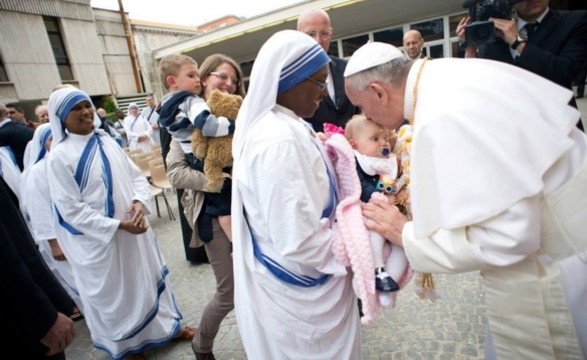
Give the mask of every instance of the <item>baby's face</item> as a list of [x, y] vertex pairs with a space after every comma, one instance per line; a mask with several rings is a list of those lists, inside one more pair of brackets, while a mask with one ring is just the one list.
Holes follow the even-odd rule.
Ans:
[[369, 122], [364, 124], [355, 140], [356, 150], [361, 154], [372, 157], [389, 157], [389, 150], [386, 154], [382, 154], [381, 150], [384, 146], [389, 149], [390, 145], [388, 141], [389, 136], [388, 132], [379, 126], [371, 122]]
[[186, 63], [186, 64], [181, 65], [180, 69], [178, 73], [174, 78], [177, 89], [183, 91], [187, 91], [195, 95], [199, 95], [201, 91], [201, 85], [198, 68], [195, 64]]

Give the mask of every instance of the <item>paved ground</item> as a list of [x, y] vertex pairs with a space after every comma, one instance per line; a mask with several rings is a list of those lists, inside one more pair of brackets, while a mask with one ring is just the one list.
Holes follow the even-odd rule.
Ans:
[[[409, 359], [444, 359], [448, 360], [483, 359], [483, 345], [486, 319], [482, 289], [477, 272], [458, 275], [440, 275], [435, 279], [443, 297], [435, 302], [421, 300], [414, 294], [413, 282], [399, 294], [396, 308], [381, 311], [376, 321], [363, 329], [363, 354], [365, 360]], [[192, 265], [184, 259], [179, 222], [169, 220], [162, 203], [161, 218], [151, 215], [153, 229], [157, 233], [161, 249], [169, 265], [171, 282], [186, 325], [197, 326], [203, 308], [214, 292], [214, 278], [209, 264]], [[246, 360], [233, 312], [222, 323], [216, 342], [214, 352], [218, 360]], [[108, 360], [106, 353], [93, 349], [85, 321], [76, 322], [78, 334], [74, 342], [67, 351], [67, 358], [71, 360], [93, 359]], [[149, 360], [171, 360], [194, 359], [189, 343], [177, 343], [163, 348], [151, 351], [146, 354]], [[585, 123], [587, 119], [587, 99], [580, 99], [578, 103]], [[177, 214], [175, 194], [168, 193], [175, 214]]]
[[[485, 313], [478, 275], [472, 273], [456, 276], [437, 276], [437, 285], [443, 294], [443, 298], [434, 303], [421, 300], [415, 295], [412, 283], [399, 294], [396, 309], [391, 309], [380, 312], [377, 320], [363, 330], [363, 352], [366, 359], [483, 359], [482, 346], [484, 335]], [[175, 293], [178, 305], [184, 316], [185, 324], [197, 327], [203, 308], [214, 292], [215, 282], [209, 264], [193, 265], [185, 261], [178, 220], [172, 222], [163, 210], [160, 219], [152, 214], [151, 219], [153, 228], [157, 234], [161, 249], [169, 265], [172, 287]], [[242, 360], [246, 358], [241, 342], [233, 311], [224, 321], [220, 329], [215, 345], [215, 355], [218, 360]], [[78, 334], [74, 342], [67, 351], [67, 358], [71, 360], [94, 359], [107, 360], [108, 356], [103, 352], [93, 348], [85, 322], [80, 320], [76, 325]], [[189, 343], [177, 343], [146, 353], [149, 360], [169, 360], [194, 359]], [[176, 201], [169, 201], [173, 206], [173, 211], [177, 215]], [[173, 198], [176, 194], [168, 193], [169, 199]]]

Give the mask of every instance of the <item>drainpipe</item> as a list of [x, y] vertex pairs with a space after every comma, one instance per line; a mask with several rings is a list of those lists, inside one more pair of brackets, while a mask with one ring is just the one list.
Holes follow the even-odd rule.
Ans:
[[128, 48], [135, 81], [136, 89], [139, 94], [143, 92], [143, 90], [138, 69], [137, 59], [130, 26], [125, 14], [122, 2], [122, 0], [118, 0], [119, 6], [119, 10], [123, 25]]

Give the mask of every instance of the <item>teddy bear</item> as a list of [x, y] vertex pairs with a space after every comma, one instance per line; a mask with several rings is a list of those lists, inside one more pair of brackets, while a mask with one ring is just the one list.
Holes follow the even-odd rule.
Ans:
[[[223, 168], [232, 167], [233, 162], [232, 153], [232, 142], [233, 134], [221, 137], [205, 137], [198, 128], [193, 132], [192, 139], [192, 149], [194, 156], [204, 162], [204, 171], [208, 180], [207, 187], [210, 192], [219, 192], [222, 188], [224, 181]], [[211, 113], [218, 117], [222, 116], [232, 120], [236, 119], [242, 100], [242, 96], [230, 94], [216, 89], [210, 93], [207, 102]]]

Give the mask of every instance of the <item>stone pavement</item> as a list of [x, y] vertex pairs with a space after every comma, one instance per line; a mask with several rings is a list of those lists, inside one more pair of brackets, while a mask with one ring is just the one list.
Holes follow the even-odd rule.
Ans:
[[[376, 321], [363, 329], [363, 354], [365, 360], [417, 359], [444, 359], [449, 360], [483, 359], [483, 345], [486, 321], [483, 295], [478, 273], [468, 273], [457, 275], [440, 275], [436, 277], [437, 286], [443, 297], [435, 302], [421, 300], [415, 295], [413, 282], [399, 293], [396, 309], [386, 309], [380, 312]], [[178, 219], [172, 222], [166, 214], [164, 205], [161, 200], [161, 218], [151, 214], [152, 226], [158, 237], [161, 249], [170, 269], [170, 279], [178, 305], [184, 316], [184, 324], [196, 327], [204, 307], [214, 293], [215, 283], [212, 271], [208, 264], [192, 265], [185, 260]], [[214, 352], [218, 360], [242, 360], [246, 358], [240, 339], [233, 311], [223, 322], [216, 340]], [[93, 348], [85, 322], [76, 322], [77, 336], [66, 352], [68, 360], [109, 360], [106, 354]], [[194, 359], [189, 343], [183, 342], [146, 352], [148, 360], [171, 360]], [[587, 124], [587, 99], [578, 99], [583, 119]], [[173, 193], [167, 193], [174, 212], [177, 216], [177, 202]]]
[[[481, 287], [477, 273], [450, 276], [440, 275], [435, 279], [443, 297], [435, 303], [421, 300], [415, 295], [413, 283], [407, 286], [398, 296], [396, 309], [381, 310], [376, 321], [363, 329], [363, 352], [365, 360], [404, 359], [483, 359], [482, 347], [485, 328], [485, 312]], [[207, 302], [214, 295], [215, 283], [210, 264], [192, 265], [185, 260], [179, 225], [179, 220], [171, 221], [160, 198], [161, 219], [154, 214], [150, 216], [152, 226], [158, 237], [161, 249], [170, 269], [170, 279], [178, 306], [184, 317], [184, 324], [197, 327], [202, 312]], [[222, 324], [215, 343], [214, 353], [218, 360], [242, 360], [246, 359], [233, 312], [232, 311]], [[109, 359], [105, 352], [94, 349], [84, 320], [76, 322], [77, 336], [66, 352], [68, 360]], [[146, 352], [147, 360], [172, 360], [195, 359], [189, 343], [183, 342]], [[177, 203], [174, 193], [167, 192], [174, 212], [177, 216]], [[153, 212], [155, 207], [153, 199]]]

